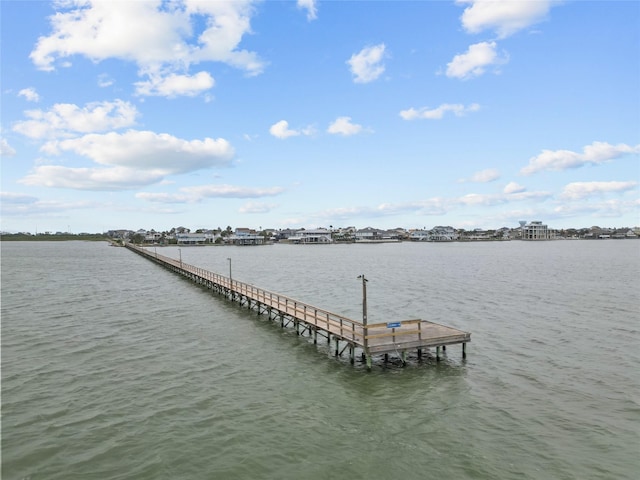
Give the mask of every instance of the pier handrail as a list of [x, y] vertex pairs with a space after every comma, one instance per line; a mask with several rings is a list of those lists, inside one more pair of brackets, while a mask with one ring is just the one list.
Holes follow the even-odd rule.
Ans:
[[[466, 343], [470, 341], [470, 333], [450, 327], [419, 319], [368, 324], [366, 320], [366, 293], [364, 276], [358, 277], [363, 279], [363, 322], [349, 318], [272, 291], [267, 290], [231, 278], [231, 268], [228, 276], [220, 274], [183, 262], [181, 254], [179, 260], [152, 252], [140, 246], [125, 243], [125, 247], [187, 278], [196, 283], [226, 296], [242, 305], [247, 305], [249, 309], [257, 308], [258, 314], [267, 313], [270, 319], [279, 318], [282, 327], [293, 323], [297, 334], [303, 334], [307, 331], [314, 336], [314, 344], [320, 331], [331, 344], [331, 338], [335, 340], [335, 356], [341, 355], [349, 347], [351, 363], [354, 363], [356, 348], [361, 348], [368, 369], [371, 369], [373, 355], [385, 354], [385, 360], [390, 353], [399, 354], [405, 365], [407, 350], [416, 348], [418, 352], [418, 358], [422, 357], [422, 349], [436, 347], [436, 361], [440, 360], [440, 348], [444, 349], [446, 345], [462, 344], [462, 357], [466, 359]], [[341, 341], [346, 343], [340, 352], [339, 345]], [[300, 325], [304, 329], [300, 333]]]
[[361, 322], [310, 304], [292, 298], [288, 296], [260, 288], [199, 267], [194, 266], [176, 259], [152, 252], [144, 248], [128, 243], [127, 247], [155, 261], [171, 265], [227, 288], [231, 291], [255, 300], [264, 302], [268, 298], [271, 306], [288, 314], [304, 314], [304, 321], [316, 325], [321, 325], [325, 327], [335, 327], [331, 330], [339, 333], [341, 337], [355, 341], [366, 339], [365, 326]]

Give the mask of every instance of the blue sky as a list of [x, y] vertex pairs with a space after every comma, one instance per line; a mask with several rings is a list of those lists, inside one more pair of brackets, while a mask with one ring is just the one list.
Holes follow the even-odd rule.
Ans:
[[99, 232], [111, 229], [147, 229], [239, 227], [260, 228], [339, 227], [420, 228], [447, 225], [466, 229], [516, 227], [519, 220], [541, 220], [552, 228], [639, 226], [640, 214], [640, 3], [635, 1], [281, 1], [110, 1], [70, 0], [46, 2], [1, 1], [1, 230]]

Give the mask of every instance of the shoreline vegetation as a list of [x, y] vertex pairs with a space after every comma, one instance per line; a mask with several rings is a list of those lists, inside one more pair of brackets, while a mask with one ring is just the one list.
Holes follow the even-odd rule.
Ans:
[[34, 235], [22, 233], [12, 234], [2, 233], [0, 236], [0, 241], [80, 241], [108, 241], [112, 240], [105, 234], [91, 234], [87, 233], [77, 234], [42, 234]]

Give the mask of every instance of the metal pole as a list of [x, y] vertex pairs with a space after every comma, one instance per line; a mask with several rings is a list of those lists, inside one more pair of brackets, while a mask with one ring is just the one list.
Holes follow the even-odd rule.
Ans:
[[229, 262], [229, 272], [230, 288], [232, 284], [232, 260], [231, 258], [227, 258], [227, 259]]
[[182, 264], [181, 249], [178, 249], [179, 253], [180, 266], [182, 269]]
[[366, 287], [366, 282], [369, 281], [365, 278], [364, 274], [361, 275], [356, 278], [362, 278], [363, 294], [363, 325], [366, 326], [367, 322], [367, 308]]
[[372, 361], [371, 354], [369, 353], [367, 335], [368, 335], [367, 322], [367, 311], [366, 288], [366, 282], [368, 281], [363, 274], [356, 278], [362, 278], [363, 294], [363, 348], [363, 355], [366, 359], [367, 369], [371, 371]]

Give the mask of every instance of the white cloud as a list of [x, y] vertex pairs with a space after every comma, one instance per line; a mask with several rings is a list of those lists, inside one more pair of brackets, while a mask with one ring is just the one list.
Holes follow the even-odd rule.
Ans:
[[116, 100], [112, 102], [98, 102], [90, 103], [81, 108], [74, 104], [55, 104], [49, 111], [37, 110], [26, 111], [25, 116], [30, 119], [14, 123], [13, 130], [31, 138], [49, 138], [61, 135], [66, 137], [72, 133], [84, 133], [123, 128], [134, 125], [138, 112], [135, 106], [128, 102]]
[[98, 76], [98, 80], [97, 83], [99, 87], [104, 88], [108, 87], [114, 84], [114, 82], [112, 78], [107, 74], [103, 73]]
[[566, 185], [560, 197], [565, 199], [578, 200], [593, 196], [603, 195], [609, 193], [620, 193], [635, 189], [638, 185], [638, 181], [604, 181], [602, 182], [574, 182]]
[[122, 134], [112, 132], [105, 134], [89, 134], [81, 137], [59, 141], [49, 141], [40, 150], [49, 155], [58, 155], [68, 152], [87, 158], [101, 167], [72, 168], [56, 165], [40, 165], [19, 182], [27, 185], [86, 190], [123, 190], [163, 182], [168, 175], [181, 174], [214, 167], [224, 167], [230, 165], [234, 155], [234, 151], [229, 142], [223, 139], [184, 140], [167, 134], [157, 134], [153, 132], [131, 130]]
[[9, 144], [5, 138], [0, 138], [0, 156], [4, 157], [7, 156], [14, 156], [16, 153], [15, 149], [12, 148]]
[[339, 134], [345, 136], [349, 136], [354, 135], [360, 133], [364, 128], [360, 125], [351, 123], [351, 117], [344, 116], [338, 118], [332, 123], [328, 126], [327, 132], [333, 134]]
[[386, 67], [382, 64], [385, 54], [385, 44], [378, 45], [364, 48], [360, 52], [353, 54], [347, 62], [350, 66], [351, 73], [353, 74], [355, 83], [367, 83], [377, 79], [384, 71]]
[[583, 153], [579, 153], [567, 150], [544, 150], [540, 155], [533, 157], [529, 160], [529, 164], [521, 169], [520, 174], [527, 175], [547, 170], [552, 171], [560, 171], [572, 168], [578, 168], [587, 165], [598, 165], [627, 154], [634, 154], [640, 153], [640, 145], [632, 146], [624, 144], [612, 145], [606, 142], [595, 142], [583, 148]]
[[457, 4], [470, 4], [464, 11], [461, 17], [462, 25], [468, 33], [478, 33], [488, 29], [496, 31], [500, 38], [504, 38], [516, 32], [541, 21], [546, 17], [550, 9], [552, 0], [457, 0]]
[[37, 166], [32, 172], [18, 182], [30, 186], [39, 186], [55, 188], [64, 188], [80, 190], [112, 191], [129, 189], [158, 182], [162, 179], [162, 175], [156, 172], [146, 172], [124, 167], [104, 168], [73, 168], [51, 165]]
[[508, 62], [507, 56], [501, 57], [496, 53], [497, 46], [496, 42], [481, 42], [469, 46], [467, 52], [454, 56], [453, 60], [447, 64], [446, 76], [456, 78], [467, 79], [481, 75], [485, 73], [486, 68], [492, 65], [498, 65]]
[[0, 203], [21, 204], [31, 204], [37, 202], [39, 198], [28, 195], [18, 193], [4, 192], [0, 192]]
[[[311, 125], [303, 128], [297, 129], [290, 129], [287, 121], [282, 120], [272, 125], [269, 130], [270, 134], [276, 137], [281, 139], [285, 139], [294, 136], [302, 135], [309, 136], [314, 135], [316, 132], [315, 128]], [[249, 141], [251, 138], [247, 138], [245, 134], [245, 136]]]
[[135, 83], [137, 95], [148, 96], [162, 96], [171, 98], [178, 96], [196, 96], [202, 92], [210, 89], [214, 86], [215, 82], [212, 76], [208, 72], [202, 71], [194, 75], [181, 75], [172, 73], [165, 76], [152, 75], [148, 81], [138, 82]]
[[468, 181], [479, 183], [486, 183], [494, 181], [500, 178], [500, 172], [495, 169], [486, 169], [475, 173]]
[[297, 0], [297, 4], [298, 8], [307, 10], [307, 20], [310, 21], [317, 19], [317, 4], [316, 0]]
[[59, 154], [63, 152], [71, 152], [88, 158], [101, 165], [124, 167], [153, 172], [158, 175], [180, 174], [213, 167], [229, 166], [235, 153], [230, 143], [224, 139], [205, 138], [201, 140], [184, 140], [168, 134], [159, 134], [149, 131], [130, 130], [122, 134], [112, 132], [105, 134], [90, 134], [77, 138], [59, 141], [51, 141], [44, 145], [41, 150], [50, 154]]
[[611, 199], [606, 201], [596, 202], [589, 202], [569, 203], [558, 206], [553, 211], [559, 218], [588, 214], [598, 218], [605, 217], [617, 218], [629, 213], [637, 213], [640, 203], [640, 199], [628, 201], [616, 199]]
[[39, 95], [34, 88], [26, 88], [19, 91], [18, 96], [22, 96], [23, 97], [28, 101], [33, 102], [37, 102], [41, 99]]
[[[194, 203], [199, 202], [207, 198], [257, 198], [275, 196], [280, 194], [285, 191], [282, 187], [259, 188], [228, 185], [213, 185], [211, 184], [179, 188], [180, 193], [163, 193], [141, 192], [137, 193], [135, 197], [149, 202], [160, 203]], [[252, 213], [265, 212], [266, 204], [250, 203], [240, 209], [242, 213]], [[246, 211], [242, 212], [242, 208], [246, 208]], [[267, 208], [272, 208], [275, 206], [271, 205]], [[248, 211], [253, 208], [253, 212]]]
[[206, 185], [181, 188], [181, 191], [199, 198], [256, 198], [268, 196], [275, 196], [282, 193], [286, 190], [281, 187], [258, 188], [248, 187], [244, 187], [222, 184], [224, 185]]
[[518, 202], [523, 201], [534, 200], [538, 201], [548, 199], [552, 197], [552, 192], [543, 191], [531, 192], [521, 191], [519, 192], [514, 192], [498, 194], [477, 194], [473, 193], [467, 194], [454, 200], [455, 203], [465, 205], [474, 205], [491, 206], [504, 204], [517, 201]]
[[515, 182], [510, 182], [504, 187], [503, 192], [508, 195], [510, 194], [514, 194], [523, 192], [527, 189], [523, 186], [522, 186]]
[[271, 126], [269, 130], [270, 134], [276, 137], [281, 139], [285, 139], [294, 136], [300, 135], [299, 131], [289, 129], [289, 123], [285, 120], [281, 120]]
[[[164, 86], [173, 96], [185, 91], [191, 95], [194, 91], [193, 79], [189, 84], [190, 88], [170, 87], [172, 80], [162, 81], [158, 77], [184, 76], [189, 79], [188, 70], [191, 65], [204, 62], [221, 62], [246, 71], [250, 75], [256, 75], [262, 72], [265, 65], [254, 52], [238, 49], [244, 35], [251, 33], [250, 21], [254, 12], [252, 0], [235, 0], [208, 2], [192, 0], [179, 0], [167, 2], [161, 0], [118, 2], [84, 0], [56, 2], [57, 13], [50, 17], [52, 31], [50, 35], [40, 37], [30, 56], [34, 64], [41, 70], [54, 70], [59, 60], [67, 60], [75, 55], [80, 55], [97, 62], [112, 58], [135, 62], [141, 75], [151, 77], [150, 85], [143, 83], [139, 91], [158, 95], [164, 92], [163, 88], [152, 88], [156, 85]], [[198, 77], [195, 90], [202, 89], [203, 77]]]
[[434, 109], [430, 109], [427, 107], [423, 107], [419, 109], [411, 108], [400, 112], [400, 116], [405, 120], [424, 119], [442, 119], [446, 112], [452, 112], [456, 117], [464, 116], [466, 113], [478, 111], [480, 109], [480, 105], [475, 103], [466, 107], [461, 104], [443, 104]]
[[190, 203], [196, 201], [195, 197], [190, 196], [182, 194], [162, 193], [140, 192], [135, 194], [135, 197], [149, 202], [174, 204], [172, 203]]
[[268, 213], [278, 206], [275, 204], [270, 204], [259, 202], [249, 202], [241, 207], [240, 206], [239, 213], [251, 214], [261, 213]]

